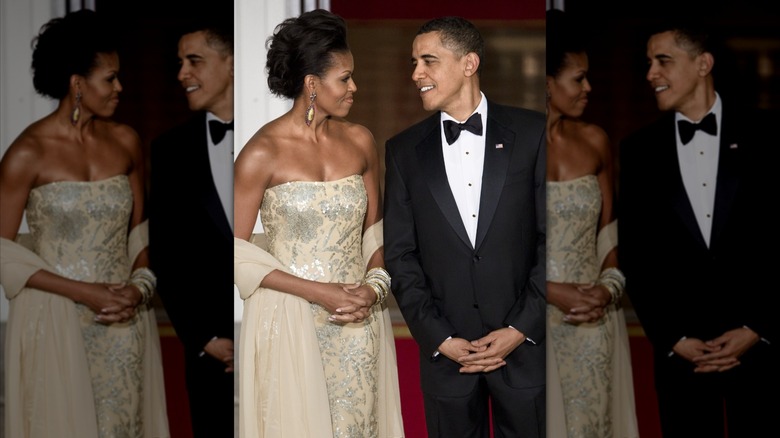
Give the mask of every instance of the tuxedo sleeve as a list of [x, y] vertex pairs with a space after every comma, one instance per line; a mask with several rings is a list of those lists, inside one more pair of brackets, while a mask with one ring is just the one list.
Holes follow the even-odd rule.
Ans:
[[534, 191], [534, 224], [536, 232], [536, 240], [533, 252], [534, 258], [528, 280], [521, 290], [515, 303], [506, 316], [504, 321], [505, 325], [514, 327], [535, 343], [541, 343], [545, 337], [546, 327], [546, 188], [546, 138], [543, 130], [536, 148], [537, 149], [532, 191]]
[[[233, 337], [232, 325], [225, 323], [225, 318], [221, 313], [223, 306], [218, 306], [214, 299], [226, 300], [214, 294], [210, 280], [198, 277], [214, 275], [214, 270], [210, 272], [201, 271], [193, 264], [192, 257], [209, 257], [214, 255], [191, 246], [197, 242], [188, 235], [191, 231], [184, 223], [187, 219], [182, 213], [186, 209], [176, 201], [182, 197], [182, 191], [188, 190], [187, 184], [176, 181], [185, 181], [171, 174], [182, 164], [174, 161], [178, 158], [186, 161], [186, 157], [178, 156], [169, 149], [172, 145], [164, 141], [153, 141], [151, 147], [150, 190], [148, 207], [149, 217], [149, 251], [151, 268], [157, 277], [157, 291], [177, 336], [190, 354], [198, 354], [213, 337]], [[210, 259], [206, 265], [221, 263], [221, 260]]]
[[384, 240], [385, 262], [392, 279], [392, 291], [411, 333], [423, 352], [433, 355], [443, 341], [450, 336], [456, 335], [456, 331], [433, 301], [431, 291], [421, 265], [415, 220], [410, 194], [402, 172], [396, 159], [392, 142], [387, 142], [386, 147], [386, 163], [384, 217]]
[[682, 337], [689, 336], [696, 330], [689, 313], [692, 309], [684, 308], [675, 296], [680, 297], [679, 282], [672, 281], [677, 275], [685, 276], [684, 267], [678, 274], [675, 266], [669, 266], [669, 251], [675, 250], [668, 242], [668, 238], [658, 224], [657, 212], [650, 206], [657, 205], [657, 187], [649, 183], [655, 176], [657, 164], [649, 162], [648, 157], [642, 155], [643, 144], [628, 139], [621, 144], [619, 159], [618, 197], [617, 201], [619, 264], [626, 278], [626, 293], [649, 340], [658, 351], [669, 352]]
[[777, 289], [770, 273], [775, 270], [777, 257], [771, 256], [780, 246], [780, 235], [777, 231], [777, 216], [766, 211], [767, 193], [776, 193], [773, 188], [778, 186], [776, 178], [767, 177], [777, 172], [777, 164], [780, 160], [780, 149], [765, 143], [766, 139], [774, 137], [770, 129], [780, 115], [780, 111], [773, 112], [760, 112], [752, 116], [756, 123], [763, 128], [752, 133], [754, 138], [747, 167], [750, 171], [744, 175], [743, 190], [746, 195], [743, 206], [737, 207], [743, 216], [739, 234], [743, 245], [737, 253], [743, 256], [739, 258], [743, 264], [736, 269], [740, 278], [738, 287], [744, 287], [743, 298], [737, 300], [733, 303], [740, 311], [737, 322], [746, 326], [757, 333], [765, 342], [769, 342], [776, 347], [780, 342], [774, 309], [767, 299]]

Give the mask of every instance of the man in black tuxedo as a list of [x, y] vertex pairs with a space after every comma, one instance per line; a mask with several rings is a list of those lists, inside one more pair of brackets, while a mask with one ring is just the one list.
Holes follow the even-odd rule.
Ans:
[[472, 23], [456, 16], [434, 19], [421, 27], [412, 45], [413, 79], [426, 109], [437, 113], [388, 140], [386, 147], [386, 171], [384, 237], [386, 265], [392, 277], [392, 290], [412, 334], [420, 347], [420, 364], [428, 433], [432, 437], [488, 437], [490, 400], [496, 437], [545, 437], [545, 250], [545, 158], [544, 115], [533, 111], [503, 106], [490, 102], [480, 90], [479, 69], [485, 43]]
[[771, 259], [758, 255], [777, 248], [776, 225], [764, 209], [768, 200], [763, 190], [769, 183], [769, 167], [777, 164], [769, 156], [776, 147], [767, 143], [777, 135], [768, 135], [768, 124], [759, 113], [741, 110], [716, 92], [712, 71], [716, 61], [709, 34], [703, 29], [673, 25], [656, 30], [650, 37], [646, 48], [649, 65], [647, 76], [660, 109], [667, 112], [658, 121], [623, 140], [620, 151], [619, 216], [620, 264], [627, 278], [626, 290], [654, 350], [655, 380], [664, 437], [723, 437], [726, 423], [729, 438], [766, 436], [775, 428], [773, 414], [778, 411], [777, 397], [760, 397], [761, 388], [777, 388], [776, 325], [772, 321], [772, 308], [765, 303]]
[[151, 147], [150, 217], [150, 254], [152, 267], [158, 278], [157, 289], [177, 335], [184, 345], [187, 387], [194, 437], [225, 437], [234, 435], [233, 335], [234, 331], [233, 302], [234, 293], [232, 252], [233, 182], [233, 135], [231, 126], [233, 118], [233, 39], [232, 18], [224, 22], [200, 21], [183, 31], [178, 43], [178, 55], [181, 65], [177, 78], [185, 90], [190, 110], [197, 112], [188, 122], [165, 133], [153, 141]]

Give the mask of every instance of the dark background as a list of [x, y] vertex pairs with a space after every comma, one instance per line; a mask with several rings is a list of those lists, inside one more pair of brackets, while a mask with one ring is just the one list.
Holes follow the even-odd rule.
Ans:
[[615, 144], [635, 130], [651, 122], [660, 115], [651, 89], [645, 78], [647, 71], [646, 46], [648, 32], [656, 22], [672, 18], [688, 17], [695, 22], [699, 21], [713, 28], [723, 43], [723, 50], [716, 55], [714, 73], [716, 89], [724, 100], [776, 111], [780, 108], [780, 2], [764, 0], [744, 1], [722, 0], [698, 1], [664, 0], [640, 2], [602, 2], [583, 0], [567, 0], [564, 6], [566, 13], [573, 17], [583, 38], [588, 41], [590, 69], [588, 76], [593, 88], [583, 118], [604, 128]]
[[95, 10], [112, 24], [120, 41], [120, 80], [123, 86], [120, 102], [114, 117], [118, 121], [125, 123], [135, 128], [147, 150], [151, 141], [163, 132], [187, 120], [192, 114], [187, 105], [185, 94], [177, 78], [179, 67], [177, 54], [179, 34], [182, 27], [207, 15], [215, 15], [232, 23], [233, 1], [203, 0], [159, 0], [152, 8], [147, 4], [131, 0], [97, 0]]

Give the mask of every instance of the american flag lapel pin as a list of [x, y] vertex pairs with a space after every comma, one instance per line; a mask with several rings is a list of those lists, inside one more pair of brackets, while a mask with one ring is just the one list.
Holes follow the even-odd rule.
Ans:
[[496, 144], [495, 147], [497, 149], [503, 149], [504, 147], [503, 143], [498, 143], [500, 144]]
[[729, 149], [738, 149], [738, 145], [737, 143], [733, 143], [729, 145]]

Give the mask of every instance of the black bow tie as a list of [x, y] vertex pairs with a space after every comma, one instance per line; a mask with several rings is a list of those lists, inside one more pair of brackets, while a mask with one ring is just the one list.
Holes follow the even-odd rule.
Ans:
[[678, 128], [681, 140], [684, 145], [690, 142], [694, 135], [696, 130], [701, 130], [712, 135], [716, 135], [717, 131], [717, 122], [714, 113], [710, 113], [702, 119], [699, 123], [693, 123], [683, 120], [678, 120]]
[[449, 145], [453, 144], [459, 137], [462, 130], [467, 130], [476, 135], [481, 136], [483, 131], [481, 117], [480, 113], [475, 113], [464, 123], [460, 123], [450, 120], [445, 120], [443, 124], [446, 140]]
[[233, 130], [233, 122], [225, 123], [221, 122], [221, 121], [213, 119], [209, 121], [209, 129], [212, 141], [216, 145], [220, 143], [225, 136], [227, 130]]

